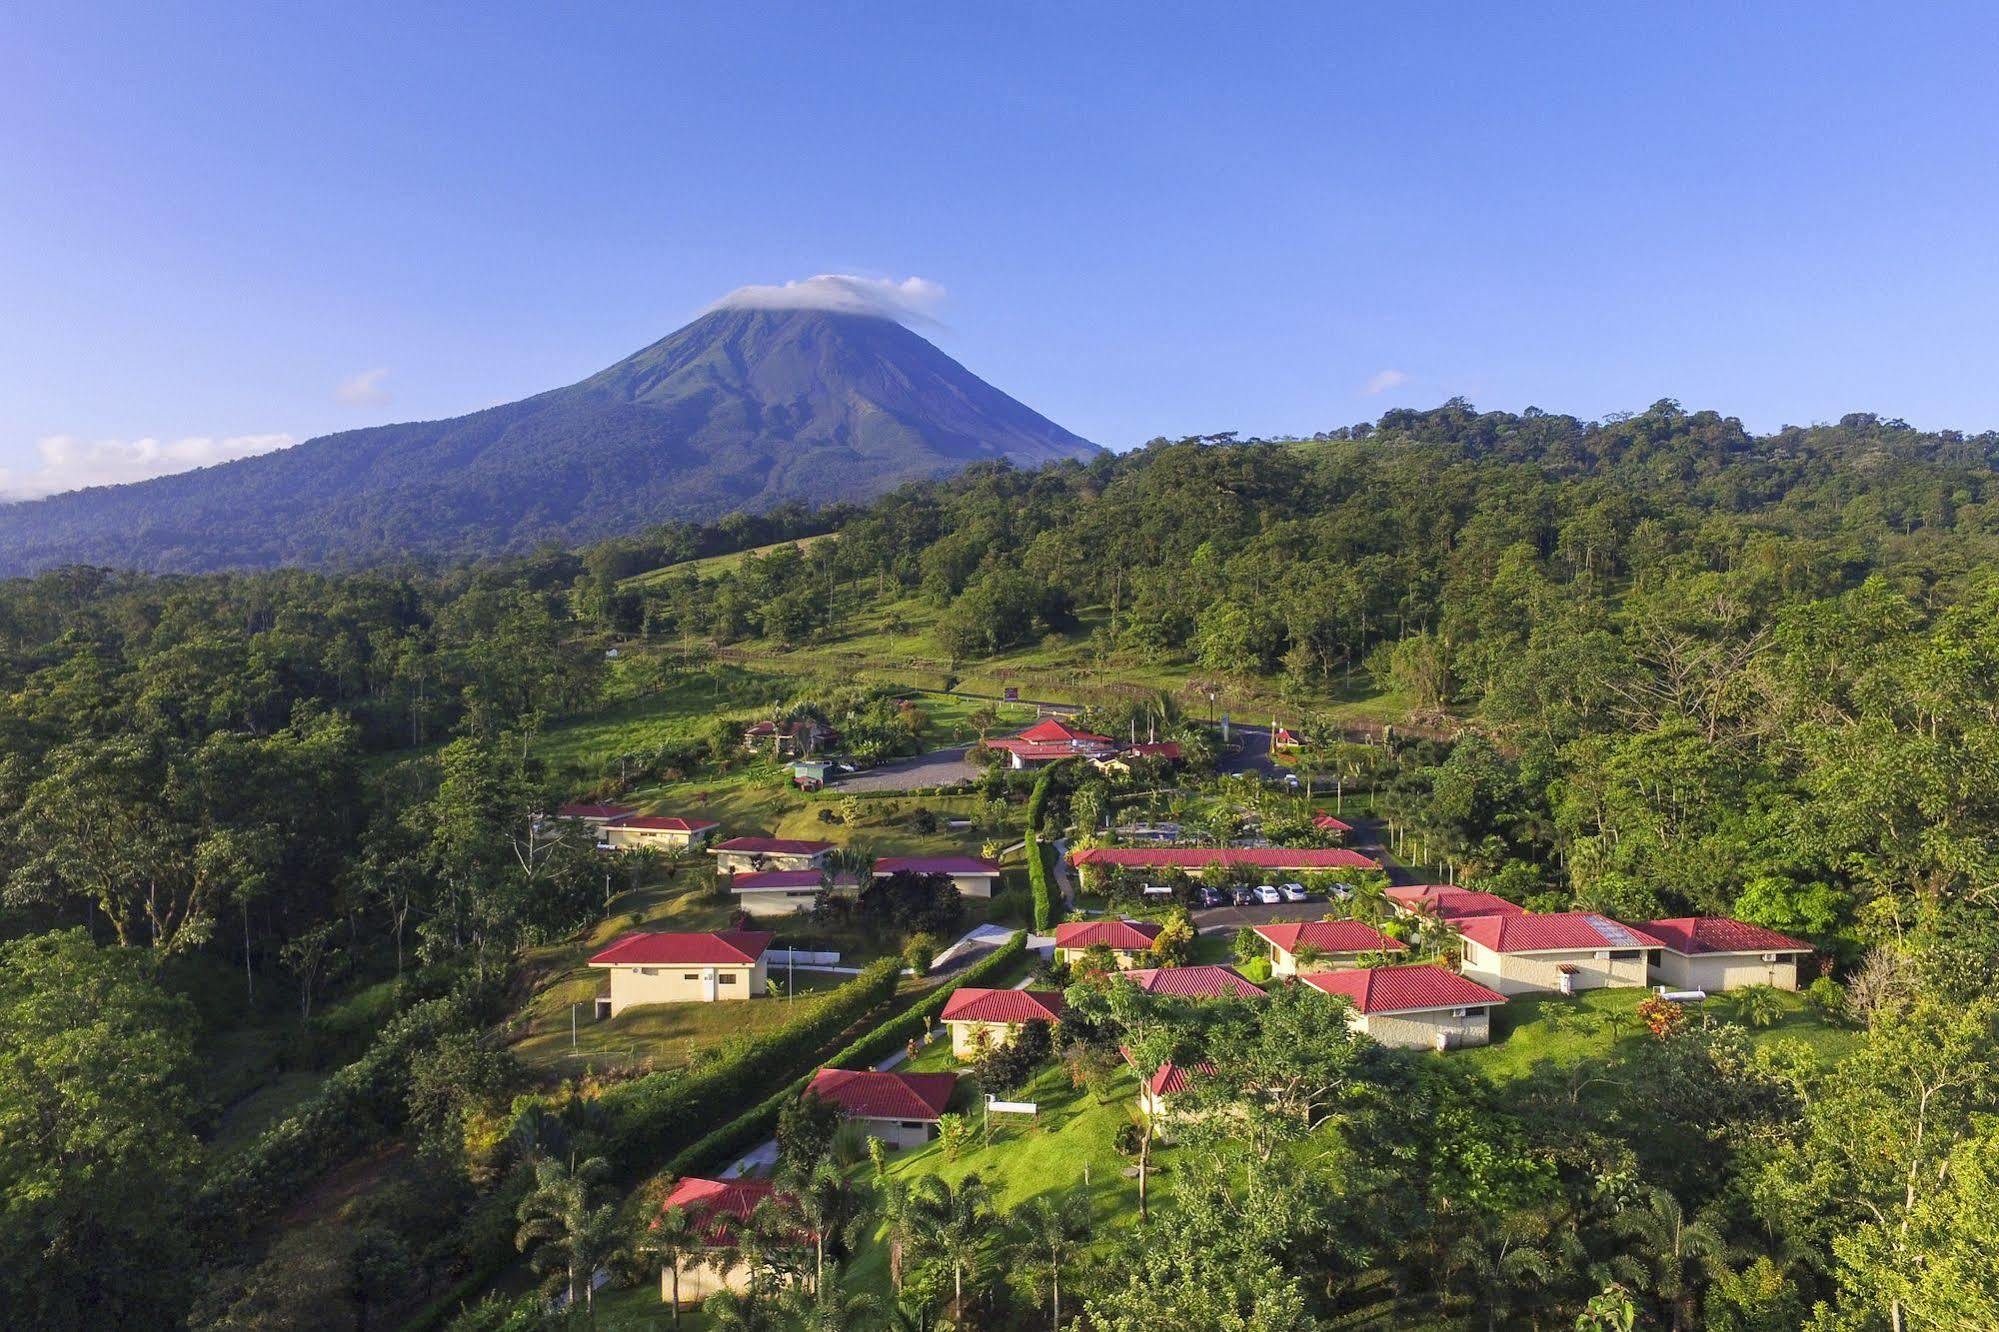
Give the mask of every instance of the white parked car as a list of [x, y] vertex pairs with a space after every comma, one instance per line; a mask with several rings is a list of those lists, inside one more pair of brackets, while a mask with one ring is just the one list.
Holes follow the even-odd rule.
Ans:
[[1279, 904], [1283, 899], [1282, 895], [1276, 887], [1267, 884], [1258, 886], [1254, 891], [1254, 895], [1257, 902], [1265, 904]]
[[1280, 892], [1285, 902], [1300, 903], [1309, 901], [1309, 895], [1303, 885], [1295, 882], [1291, 882], [1281, 885]]

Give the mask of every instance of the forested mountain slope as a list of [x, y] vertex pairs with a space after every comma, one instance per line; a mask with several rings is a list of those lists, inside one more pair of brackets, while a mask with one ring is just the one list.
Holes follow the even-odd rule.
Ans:
[[905, 481], [940, 476], [975, 462], [1002, 459], [1026, 466], [1093, 454], [1096, 448], [974, 376], [913, 331], [887, 318], [816, 310], [718, 310], [580, 383], [450, 420], [391, 425], [325, 436], [285, 450], [173, 476], [0, 507], [0, 573], [18, 573], [70, 562], [159, 570], [358, 565], [428, 557], [456, 558], [522, 551], [539, 542], [586, 542], [672, 519], [713, 520], [733, 511], [868, 498]]

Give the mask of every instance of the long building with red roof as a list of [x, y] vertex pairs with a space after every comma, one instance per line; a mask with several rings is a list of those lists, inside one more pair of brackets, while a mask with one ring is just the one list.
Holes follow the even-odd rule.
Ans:
[[608, 972], [608, 1014], [613, 1017], [635, 1005], [745, 999], [761, 996], [767, 991], [766, 952], [773, 938], [770, 933], [732, 930], [707, 933], [637, 933], [624, 936], [591, 957], [588, 966]]
[[718, 843], [709, 848], [709, 853], [717, 856], [717, 873], [823, 869], [827, 858], [837, 847], [834, 843], [821, 840], [744, 836]]
[[1386, 1045], [1404, 1048], [1450, 1048], [1488, 1044], [1492, 1010], [1506, 1002], [1504, 994], [1436, 965], [1402, 965], [1309, 974], [1301, 982], [1350, 1003], [1349, 1025]]
[[1488, 892], [1450, 885], [1429, 884], [1425, 885], [1401, 885], [1388, 888], [1385, 895], [1398, 913], [1407, 916], [1430, 916], [1448, 923], [1480, 916], [1525, 914], [1525, 908], [1509, 900]]
[[879, 858], [875, 863], [874, 876], [878, 878], [900, 873], [927, 875], [943, 875], [949, 878], [963, 897], [992, 898], [1001, 874], [1000, 867], [995, 863], [981, 858], [963, 855], [941, 855], [937, 856], [888, 856]]
[[1069, 860], [1090, 882], [1106, 871], [1175, 871], [1198, 876], [1211, 865], [1270, 874], [1317, 874], [1353, 870], [1379, 870], [1379, 863], [1348, 848], [1211, 847], [1142, 847], [1138, 848], [1087, 848], [1071, 851]]
[[1491, 915], [1453, 921], [1462, 943], [1462, 974], [1506, 995], [1534, 992], [1574, 993], [1584, 989], [1647, 986], [1661, 941], [1642, 930], [1589, 911], [1572, 913]]

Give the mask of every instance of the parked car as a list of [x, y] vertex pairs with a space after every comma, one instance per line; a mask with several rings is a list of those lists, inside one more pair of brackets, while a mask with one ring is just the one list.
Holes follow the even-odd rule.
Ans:
[[1334, 900], [1343, 902], [1351, 898], [1354, 893], [1353, 885], [1342, 882], [1334, 885], [1330, 891], [1329, 896]]
[[1283, 896], [1275, 886], [1265, 884], [1254, 888], [1254, 897], [1257, 902], [1263, 904], [1278, 904], [1283, 900]]
[[1217, 889], [1203, 885], [1195, 891], [1195, 900], [1198, 907], [1203, 908], [1215, 908], [1228, 904], [1230, 899]]
[[1309, 901], [1309, 895], [1303, 885], [1295, 882], [1290, 882], [1280, 886], [1279, 890], [1285, 902], [1300, 903]]
[[1233, 888], [1230, 896], [1232, 904], [1239, 907], [1251, 905], [1256, 900], [1253, 890], [1245, 886]]

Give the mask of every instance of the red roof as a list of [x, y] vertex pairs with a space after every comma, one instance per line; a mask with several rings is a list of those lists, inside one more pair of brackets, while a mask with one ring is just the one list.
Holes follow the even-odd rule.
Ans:
[[1129, 747], [1125, 752], [1136, 757], [1151, 757], [1169, 761], [1183, 758], [1183, 747], [1177, 742], [1168, 741], [1135, 744]]
[[618, 827], [683, 832], [695, 832], [720, 827], [719, 823], [714, 821], [690, 820], [675, 816], [659, 816], [632, 815], [615, 820]]
[[814, 1078], [807, 1091], [836, 1104], [850, 1117], [934, 1121], [940, 1117], [948, 1105], [958, 1078], [954, 1073], [903, 1073], [822, 1069]]
[[1149, 949], [1163, 927], [1157, 923], [1121, 920], [1063, 922], [1057, 925], [1054, 934], [1054, 947], [1062, 949], [1085, 949], [1099, 945], [1118, 950], [1132, 951]]
[[1019, 733], [1014, 739], [1037, 744], [1116, 744], [1111, 738], [1084, 731], [1071, 725], [1060, 718], [1052, 717], [1041, 721]]
[[1813, 950], [1811, 945], [1773, 930], [1725, 917], [1686, 917], [1648, 921], [1641, 928], [1670, 950], [1685, 955], [1729, 953], [1763, 953]]
[[983, 989], [966, 987], [956, 990], [949, 997], [941, 1015], [943, 1022], [964, 1021], [969, 1022], [1014, 1023], [1033, 1021], [1059, 1021], [1066, 1008], [1062, 993], [1007, 989]]
[[749, 854], [814, 855], [834, 849], [836, 844], [822, 841], [748, 836], [734, 838], [716, 845], [710, 849], [716, 852], [730, 851]]
[[679, 1181], [663, 1202], [662, 1211], [681, 1207], [701, 1228], [703, 1241], [711, 1247], [732, 1246], [735, 1242], [733, 1223], [746, 1222], [758, 1204], [773, 1195], [774, 1186], [770, 1181], [746, 1177], [721, 1180], [686, 1177]]
[[736, 892], [768, 890], [795, 890], [811, 887], [816, 888], [824, 881], [820, 870], [808, 870], [772, 871], [736, 875], [729, 882], [729, 889]]
[[877, 877], [899, 872], [920, 874], [983, 875], [997, 876], [1001, 871], [997, 865], [983, 859], [966, 856], [939, 856], [935, 857], [882, 857], [875, 862], [875, 873]]
[[1071, 864], [1078, 866], [1094, 864], [1126, 868], [1178, 868], [1197, 872], [1211, 864], [1273, 870], [1311, 871], [1348, 868], [1379, 869], [1377, 862], [1346, 848], [1087, 848], [1070, 853]]
[[751, 965], [766, 951], [774, 936], [765, 932], [731, 930], [708, 933], [637, 933], [624, 936], [589, 959], [589, 965]]
[[1524, 907], [1491, 893], [1446, 885], [1391, 886], [1385, 894], [1393, 902], [1413, 909], [1429, 911], [1447, 922], [1481, 916], [1526, 914]]
[[1359, 921], [1341, 920], [1266, 924], [1254, 927], [1257, 934], [1277, 948], [1293, 954], [1302, 946], [1309, 946], [1325, 953], [1350, 953], [1374, 951], [1404, 951], [1404, 944]]
[[1457, 930], [1465, 938], [1497, 953], [1648, 948], [1661, 946], [1660, 941], [1641, 931], [1592, 912], [1546, 914], [1489, 915], [1455, 921]]
[[768, 719], [758, 722], [746, 729], [745, 735], [774, 735], [777, 730], [776, 724]]
[[[1186, 1068], [1169, 1062], [1160, 1067], [1146, 1085], [1153, 1094], [1161, 1097], [1184, 1092], [1190, 1085], [1190, 1074], [1212, 1076], [1215, 1070], [1212, 1064], [1203, 1061]], [[1127, 1063], [1134, 1066], [1131, 1054], [1126, 1047], [1119, 1046], [1120, 1053]]]
[[1347, 998], [1361, 1014], [1373, 1014], [1485, 1005], [1505, 1003], [1504, 996], [1445, 968], [1433, 965], [1407, 965], [1347, 971], [1315, 973], [1302, 978], [1303, 982], [1326, 993]]
[[1124, 977], [1149, 993], [1199, 999], [1227, 997], [1264, 998], [1264, 992], [1229, 965], [1197, 965], [1184, 967], [1136, 969], [1122, 973]]
[[1039, 743], [1007, 738], [986, 741], [988, 748], [1005, 751], [1025, 760], [1053, 760], [1071, 757], [1085, 753], [1094, 755], [1111, 752], [1114, 748], [1112, 741], [1101, 745], [1085, 745], [1065, 743]]
[[562, 818], [611, 820], [625, 818], [633, 815], [637, 812], [631, 808], [611, 803], [574, 803], [562, 805], [557, 811], [557, 816]]
[[1335, 832], [1343, 834], [1349, 833], [1353, 830], [1351, 825], [1332, 815], [1322, 812], [1316, 812], [1312, 821], [1315, 828], [1325, 831]]

